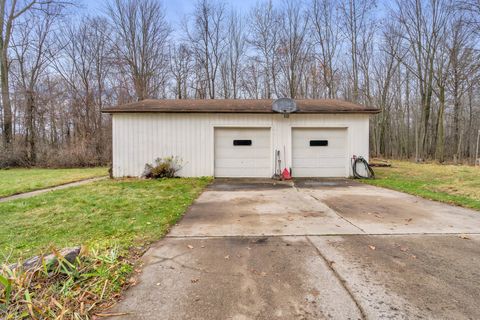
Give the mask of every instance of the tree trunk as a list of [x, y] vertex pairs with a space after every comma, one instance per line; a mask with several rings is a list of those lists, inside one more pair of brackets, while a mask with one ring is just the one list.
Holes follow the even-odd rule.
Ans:
[[3, 144], [6, 152], [12, 151], [12, 147], [13, 129], [12, 125], [13, 121], [12, 109], [11, 107], [9, 90], [8, 73], [8, 63], [6, 49], [5, 47], [2, 51], [2, 57], [0, 61], [0, 73], [1, 91], [3, 111]]
[[440, 162], [444, 162], [444, 147], [445, 143], [444, 128], [444, 121], [445, 99], [445, 88], [440, 86], [439, 91], [439, 107], [437, 123], [437, 135], [435, 155], [436, 160]]
[[31, 165], [35, 165], [36, 161], [35, 130], [35, 100], [33, 91], [29, 90], [26, 93], [26, 115], [27, 119], [26, 124], [27, 133], [26, 137], [28, 150], [28, 160]]

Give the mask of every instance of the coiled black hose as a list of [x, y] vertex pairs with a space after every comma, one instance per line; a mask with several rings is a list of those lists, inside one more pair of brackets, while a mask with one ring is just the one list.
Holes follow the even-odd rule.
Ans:
[[[375, 175], [373, 170], [369, 165], [368, 163], [363, 157], [359, 156], [360, 157], [356, 157], [352, 158], [352, 166], [354, 178], [363, 179], [374, 179]], [[365, 167], [365, 171], [367, 174], [367, 176], [363, 176], [358, 173], [357, 171], [357, 167], [359, 164], [364, 166]]]

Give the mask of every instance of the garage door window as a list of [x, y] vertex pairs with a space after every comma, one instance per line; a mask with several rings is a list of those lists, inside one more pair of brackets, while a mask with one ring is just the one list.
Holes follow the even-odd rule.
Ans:
[[324, 146], [328, 146], [328, 140], [310, 140], [310, 146], [313, 147]]
[[252, 144], [252, 140], [233, 140], [233, 145], [236, 146], [251, 146]]

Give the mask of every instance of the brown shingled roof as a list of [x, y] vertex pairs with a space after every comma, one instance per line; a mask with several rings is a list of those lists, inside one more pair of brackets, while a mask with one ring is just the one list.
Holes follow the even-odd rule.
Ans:
[[[239, 99], [235, 100], [231, 99], [220, 99], [208, 100], [192, 99], [178, 100], [168, 99], [158, 100], [149, 99], [113, 107], [103, 108], [102, 113], [275, 113], [272, 110], [272, 104], [274, 100], [262, 99]], [[341, 100], [327, 99], [307, 99], [303, 100], [295, 100], [298, 110], [296, 113], [379, 113], [379, 109], [365, 107], [361, 105]]]

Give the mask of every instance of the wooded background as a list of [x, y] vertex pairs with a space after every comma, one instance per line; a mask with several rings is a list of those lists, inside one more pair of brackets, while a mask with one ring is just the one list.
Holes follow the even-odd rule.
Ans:
[[228, 3], [212, 0], [198, 0], [190, 13], [183, 18], [181, 24], [172, 25], [161, 0], [109, 0], [102, 9], [87, 16], [78, 14], [78, 3], [58, 0], [8, 0], [0, 2], [0, 47], [1, 135], [0, 166], [89, 166], [107, 164], [110, 160], [111, 129], [109, 116], [100, 113], [102, 107], [150, 98], [203, 99], [251, 99], [289, 97], [297, 99], [336, 98], [357, 102], [384, 111], [371, 119], [371, 152], [373, 156], [473, 163], [477, 133], [480, 128], [480, 55], [478, 43], [480, 32], [480, 0], [396, 0], [378, 3], [372, 0], [310, 0], [260, 1], [247, 12], [236, 11]]

